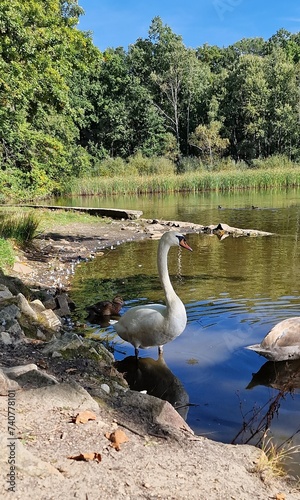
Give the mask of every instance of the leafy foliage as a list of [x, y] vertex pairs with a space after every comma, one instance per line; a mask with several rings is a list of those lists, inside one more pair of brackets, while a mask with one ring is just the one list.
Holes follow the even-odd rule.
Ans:
[[[84, 176], [109, 175], [155, 174], [154, 162], [147, 162], [147, 158], [163, 158], [177, 163], [177, 172], [182, 171], [182, 165], [193, 171], [197, 163], [192, 161], [193, 156], [214, 165], [224, 156], [250, 164], [272, 155], [283, 155], [294, 162], [300, 159], [299, 108], [300, 34], [292, 34], [282, 29], [266, 41], [261, 38], [243, 39], [226, 48], [204, 45], [195, 49], [187, 48], [180, 37], [157, 16], [152, 20], [147, 38], [138, 40], [125, 51], [122, 47], [106, 49], [102, 54], [93, 44], [89, 33], [80, 32], [76, 27], [83, 11], [76, 0], [3, 0], [0, 4], [0, 201], [13, 197], [20, 199], [42, 197], [68, 189], [70, 180]], [[174, 170], [164, 162], [164, 169]]]

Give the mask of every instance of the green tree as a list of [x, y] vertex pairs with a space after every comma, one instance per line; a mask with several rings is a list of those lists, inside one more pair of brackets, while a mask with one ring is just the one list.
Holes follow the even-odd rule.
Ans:
[[[1, 36], [0, 55], [0, 161], [2, 170], [9, 170], [17, 180], [18, 187], [30, 188], [34, 192], [41, 195], [58, 188], [60, 183], [69, 176], [79, 172], [88, 159], [80, 149], [79, 142], [79, 131], [76, 121], [81, 111], [72, 107], [70, 85], [75, 72], [82, 68], [83, 61], [89, 60], [88, 54], [92, 46], [85, 35], [74, 28], [82, 11], [78, 6], [76, 1], [63, 2], [59, 0], [29, 0], [25, 2], [17, 0], [3, 0], [0, 5], [0, 32]], [[79, 52], [81, 57], [75, 57]]]
[[224, 153], [229, 144], [229, 140], [226, 138], [222, 138], [220, 134], [222, 123], [217, 121], [211, 121], [208, 126], [204, 125], [199, 125], [191, 135], [189, 141], [191, 145], [200, 151], [201, 156], [205, 162], [208, 158], [211, 166], [212, 166], [215, 160], [219, 159]]
[[226, 84], [226, 93], [221, 104], [222, 113], [225, 118], [224, 125], [226, 132], [226, 136], [230, 138], [231, 154], [236, 160], [241, 159], [249, 161], [262, 155], [264, 151], [267, 118], [267, 107], [269, 91], [265, 76], [264, 65], [264, 58], [260, 56], [249, 55], [239, 56], [238, 63], [234, 69], [228, 73]]
[[266, 71], [266, 76], [269, 88], [268, 93], [268, 101], [266, 106], [268, 117], [267, 144], [266, 156], [274, 154], [284, 154], [292, 158], [299, 157], [300, 150], [299, 137], [300, 130], [299, 123], [299, 109], [300, 89], [299, 85], [300, 77], [299, 65], [294, 64], [283, 49], [277, 48], [265, 59]]

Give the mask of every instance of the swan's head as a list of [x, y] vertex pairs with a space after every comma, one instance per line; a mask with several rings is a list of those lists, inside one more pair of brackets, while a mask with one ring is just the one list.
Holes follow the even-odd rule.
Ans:
[[192, 252], [192, 248], [188, 245], [184, 235], [181, 234], [174, 231], [170, 231], [165, 233], [164, 233], [161, 238], [161, 242], [171, 247], [172, 246], [180, 246]]

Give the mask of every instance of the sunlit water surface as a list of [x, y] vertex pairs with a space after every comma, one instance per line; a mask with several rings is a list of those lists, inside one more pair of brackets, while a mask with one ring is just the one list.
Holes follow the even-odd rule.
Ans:
[[[193, 249], [193, 253], [172, 248], [169, 254], [169, 270], [174, 288], [187, 307], [188, 323], [184, 333], [164, 348], [164, 358], [170, 370], [182, 383], [191, 403], [186, 420], [196, 433], [225, 442], [247, 442], [265, 416], [270, 416], [272, 434], [279, 444], [293, 436], [293, 444], [300, 444], [300, 362], [291, 363], [292, 379], [289, 383], [290, 392], [280, 392], [286, 387], [287, 371], [286, 363], [271, 363], [244, 347], [248, 345], [260, 342], [273, 325], [285, 318], [300, 315], [300, 247], [298, 242], [300, 213], [299, 190], [275, 193], [256, 193], [250, 192], [224, 195], [214, 194], [157, 197], [98, 199], [93, 203], [89, 198], [86, 205], [142, 209], [145, 217], [162, 218], [208, 224], [223, 222], [238, 227], [259, 229], [276, 233], [270, 237], [248, 238], [227, 238], [221, 241], [215, 236], [195, 234], [187, 235], [188, 242]], [[99, 300], [110, 299], [118, 293], [125, 299], [124, 312], [133, 305], [162, 301], [163, 297], [156, 269], [157, 240], [123, 244], [107, 250], [93, 261], [77, 266], [73, 282], [72, 297], [76, 304], [80, 304], [78, 315], [84, 317], [85, 308]], [[114, 335], [112, 326], [94, 328], [100, 337], [109, 339], [115, 346], [115, 357], [120, 360], [133, 354], [133, 348]], [[157, 359], [157, 348], [139, 352], [141, 356]], [[293, 456], [298, 463], [293, 470], [300, 475], [300, 454]], [[81, 200], [73, 200], [73, 205], [83, 205]], [[255, 435], [250, 442], [256, 444], [259, 436]], [[275, 412], [271, 412], [271, 404], [275, 403]], [[260, 207], [253, 210], [252, 205]], [[252, 382], [253, 373], [257, 375]]]

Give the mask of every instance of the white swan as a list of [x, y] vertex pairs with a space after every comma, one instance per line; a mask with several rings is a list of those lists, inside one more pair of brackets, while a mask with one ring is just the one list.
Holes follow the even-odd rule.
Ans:
[[281, 361], [291, 359], [300, 359], [300, 317], [293, 317], [284, 320], [275, 325], [271, 330], [264, 338], [260, 344], [251, 345], [246, 348], [254, 351], [270, 360], [277, 361]]
[[113, 325], [118, 335], [124, 340], [134, 345], [136, 358], [138, 356], [138, 349], [157, 346], [160, 354], [163, 350], [163, 345], [179, 336], [185, 328], [187, 320], [186, 311], [184, 305], [173, 289], [169, 276], [167, 264], [167, 258], [168, 252], [171, 246], [180, 246], [192, 251], [182, 234], [170, 231], [163, 234], [159, 243], [157, 255], [157, 262], [158, 272], [165, 297], [166, 305], [158, 304], [151, 304], [134, 307], [130, 309], [122, 316], [118, 322]]

